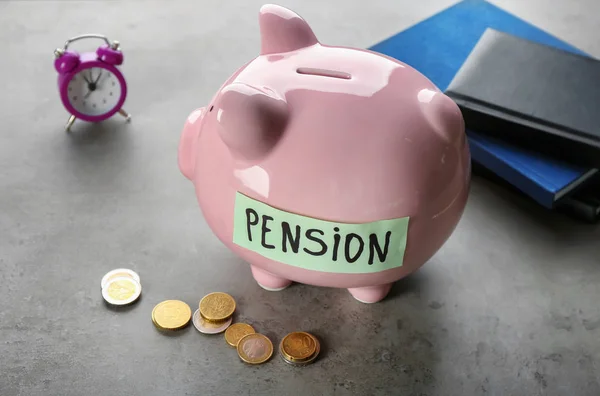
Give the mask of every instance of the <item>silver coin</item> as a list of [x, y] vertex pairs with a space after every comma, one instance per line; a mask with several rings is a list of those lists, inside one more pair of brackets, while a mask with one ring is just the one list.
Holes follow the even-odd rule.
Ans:
[[192, 319], [195, 328], [200, 332], [206, 334], [216, 334], [224, 332], [232, 323], [232, 317], [223, 322], [216, 323], [205, 320], [200, 314], [200, 310], [199, 309], [194, 312]]
[[103, 289], [110, 280], [117, 277], [128, 276], [132, 278], [139, 283], [141, 284], [140, 277], [137, 273], [132, 270], [124, 268], [115, 269], [110, 271], [104, 275], [101, 281], [101, 288]]
[[110, 279], [102, 290], [102, 296], [109, 304], [116, 305], [126, 305], [131, 303], [138, 299], [141, 294], [142, 289], [141, 284], [131, 277], [125, 276]]
[[289, 360], [282, 354], [280, 354], [280, 356], [284, 361], [290, 365], [295, 366], [305, 366], [310, 364], [314, 362], [318, 357], [319, 353], [317, 352], [307, 360], [302, 362], [297, 362]]

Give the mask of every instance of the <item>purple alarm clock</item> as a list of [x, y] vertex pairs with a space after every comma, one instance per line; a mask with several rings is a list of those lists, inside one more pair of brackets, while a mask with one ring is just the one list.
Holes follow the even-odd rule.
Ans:
[[[67, 111], [71, 114], [65, 128], [68, 131], [76, 119], [92, 122], [98, 122], [109, 118], [118, 112], [130, 122], [131, 116], [122, 108], [127, 95], [127, 85], [123, 75], [116, 66], [123, 64], [123, 54], [120, 49], [118, 41], [110, 42], [105, 36], [96, 34], [85, 34], [68, 39], [63, 48], [59, 48], [54, 51], [56, 58], [54, 64], [58, 74], [58, 84], [61, 100]], [[106, 43], [98, 48], [95, 52], [79, 53], [68, 49], [69, 44], [79, 39], [96, 38], [101, 39]]]

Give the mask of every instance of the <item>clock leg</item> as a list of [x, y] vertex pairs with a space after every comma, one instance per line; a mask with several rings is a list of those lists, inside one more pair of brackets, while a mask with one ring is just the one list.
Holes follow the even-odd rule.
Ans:
[[76, 119], [77, 118], [73, 115], [72, 114], [69, 118], [67, 123], [65, 127], [65, 131], [69, 132], [71, 127], [75, 121]]
[[124, 117], [125, 117], [127, 122], [130, 122], [131, 120], [131, 115], [124, 110], [125, 109], [121, 109], [117, 111], [119, 112], [118, 113]]

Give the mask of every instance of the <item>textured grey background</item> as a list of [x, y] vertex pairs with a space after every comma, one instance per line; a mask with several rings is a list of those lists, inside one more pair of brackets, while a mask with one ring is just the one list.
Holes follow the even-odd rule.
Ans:
[[[258, 51], [257, 13], [262, 1], [0, 1], [0, 74], [3, 81], [0, 100], [0, 395], [230, 395], [234, 394], [337, 395], [600, 395], [600, 227], [582, 225], [558, 214], [548, 214], [534, 204], [476, 177], [465, 215], [452, 238], [418, 273], [398, 283], [384, 303], [360, 305], [346, 291], [296, 285], [280, 293], [263, 292], [252, 279], [249, 268], [221, 245], [206, 226], [195, 201], [192, 185], [178, 172], [176, 153], [181, 128], [189, 111], [206, 103], [223, 80]], [[129, 126], [119, 116], [96, 126], [78, 122], [70, 136], [62, 131], [67, 116], [58, 99], [52, 51], [72, 35], [97, 31], [122, 42], [130, 93], [125, 108], [134, 115]], [[246, 367], [220, 336], [202, 336], [192, 326], [170, 337], [156, 332], [149, 317], [155, 304], [165, 299], [182, 299], [195, 308], [202, 295], [215, 290], [230, 292], [240, 304], [236, 320], [246, 320], [277, 343], [287, 332], [302, 329], [314, 332], [323, 341], [323, 355], [314, 365], [296, 369], [275, 358], [263, 366]], [[452, 1], [371, 0], [301, 1], [280, 1], [304, 16], [324, 43], [367, 47], [450, 5]], [[599, 57], [600, 43], [597, 38], [600, 17], [598, 1], [500, 0], [493, 2]], [[116, 310], [103, 304], [99, 283], [104, 272], [122, 265], [139, 271], [144, 289], [143, 298], [131, 308]]]

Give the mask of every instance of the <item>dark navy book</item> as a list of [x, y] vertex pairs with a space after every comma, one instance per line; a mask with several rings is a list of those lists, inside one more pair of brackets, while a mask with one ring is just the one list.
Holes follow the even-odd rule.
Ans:
[[562, 201], [559, 210], [566, 212], [590, 223], [597, 223], [600, 219], [600, 193], [597, 188], [595, 189], [588, 188], [587, 184], [584, 190], [578, 192], [572, 196], [568, 197]]
[[446, 90], [446, 94], [454, 100], [461, 109], [467, 128], [510, 142], [520, 147], [526, 147], [569, 162], [591, 167], [600, 167], [600, 90], [597, 85], [600, 81], [600, 61], [589, 57], [562, 50], [491, 29], [486, 30]]
[[[425, 75], [443, 91], [445, 91], [486, 30], [490, 28], [532, 41], [581, 55], [587, 56], [585, 53], [513, 15], [485, 1], [479, 0], [465, 0], [369, 48], [399, 60], [413, 67]], [[552, 208], [572, 195], [598, 172], [596, 168], [576, 166], [566, 162], [498, 140], [485, 137], [481, 132], [466, 130], [471, 150], [472, 160], [488, 169], [545, 207]]]

